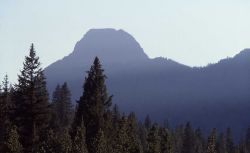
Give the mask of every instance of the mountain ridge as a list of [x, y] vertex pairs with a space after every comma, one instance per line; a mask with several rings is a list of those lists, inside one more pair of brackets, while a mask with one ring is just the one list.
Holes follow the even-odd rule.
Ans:
[[[49, 92], [52, 93], [57, 83], [61, 83], [67, 81], [72, 92], [73, 101], [77, 100], [82, 93], [82, 89], [85, 73], [89, 68], [95, 56], [99, 57], [105, 70], [105, 73], [108, 77], [107, 81], [108, 91], [114, 95], [114, 103], [116, 103], [126, 112], [135, 111], [141, 119], [149, 113], [155, 120], [160, 122], [167, 118], [174, 124], [190, 121], [195, 125], [203, 125], [202, 128], [212, 128], [216, 125], [219, 129], [229, 126], [233, 127], [238, 131], [250, 123], [246, 116], [250, 114], [246, 108], [250, 108], [249, 100], [250, 98], [250, 72], [248, 71], [250, 66], [250, 50], [246, 49], [231, 58], [222, 59], [217, 63], [209, 65], [205, 67], [197, 67], [195, 68], [181, 64], [171, 59], [159, 57], [150, 59], [140, 45], [134, 38], [124, 31], [108, 29], [103, 30], [99, 29], [86, 34], [77, 44], [71, 54], [45, 68], [45, 73], [47, 77]], [[233, 110], [230, 114], [225, 113]]]
[[[190, 66], [177, 61], [173, 59], [161, 56], [152, 58], [149, 58], [147, 54], [143, 51], [145, 55], [146, 57], [146, 58], [155, 60], [159, 59], [163, 61], [164, 60], [171, 61], [179, 64], [185, 66], [192, 68], [204, 68], [208, 66], [217, 64], [225, 60], [238, 58], [241, 57], [246, 58], [250, 58], [250, 48], [245, 48], [238, 53], [231, 57], [226, 57], [221, 59], [214, 63], [208, 63], [207, 65], [203, 66]], [[59, 62], [64, 59], [75, 54], [75, 52], [82, 52], [77, 49], [79, 45], [84, 38], [90, 34], [88, 33], [98, 33], [98, 31], [102, 31], [105, 30], [115, 32], [120, 32], [124, 33], [128, 35], [139, 45], [142, 50], [143, 50], [140, 45], [135, 39], [134, 37], [122, 29], [118, 29], [118, 30], [111, 28], [107, 28], [101, 29], [93, 28], [95, 29], [91, 29], [85, 33], [81, 39], [76, 43], [74, 49], [73, 47], [73, 52], [72, 52], [58, 60], [54, 62], [47, 66], [48, 67], [52, 65], [57, 62]]]

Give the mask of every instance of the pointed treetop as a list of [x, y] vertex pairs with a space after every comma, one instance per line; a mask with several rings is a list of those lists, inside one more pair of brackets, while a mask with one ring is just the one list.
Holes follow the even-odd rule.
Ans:
[[95, 57], [91, 70], [92, 68], [92, 72], [93, 70], [95, 74], [96, 73], [97, 76], [103, 76], [105, 80], [107, 78], [106, 75], [103, 74], [104, 69], [103, 71], [102, 66], [102, 65], [98, 57], [97, 56]]
[[3, 85], [3, 92], [6, 93], [9, 91], [9, 81], [7, 73], [4, 77], [4, 79], [2, 83]]
[[33, 57], [37, 56], [36, 55], [36, 53], [34, 49], [34, 44], [32, 42], [30, 49], [30, 55], [28, 56]]
[[39, 59], [38, 55], [37, 57], [34, 49], [34, 45], [32, 44], [30, 48], [29, 55], [27, 56], [25, 56], [25, 61], [23, 63], [23, 69], [21, 70], [21, 74], [19, 75], [18, 76], [19, 87], [28, 85], [36, 79], [36, 77], [42, 77], [44, 80], [45, 78], [43, 74], [43, 69], [41, 67], [41, 62], [40, 64]]
[[29, 51], [29, 55], [24, 58], [29, 62], [36, 64], [37, 64], [38, 68], [40, 65], [39, 58], [40, 57], [36, 56], [36, 52], [34, 46], [34, 44], [32, 43]]
[[97, 65], [95, 64], [100, 64], [100, 61], [98, 57], [96, 56], [94, 60], [94, 64]]

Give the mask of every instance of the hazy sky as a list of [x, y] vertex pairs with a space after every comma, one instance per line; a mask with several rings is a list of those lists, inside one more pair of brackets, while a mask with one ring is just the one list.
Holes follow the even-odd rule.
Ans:
[[75, 44], [90, 28], [108, 28], [123, 29], [133, 35], [141, 45], [149, 56], [153, 58], [159, 56], [170, 58], [184, 64], [192, 66], [198, 66], [216, 62], [220, 59], [229, 56], [233, 56], [243, 49], [250, 47], [250, 0], [87, 0], [0, 0], [0, 80], [6, 72], [9, 74], [11, 81], [15, 80], [17, 74], [22, 67], [24, 56], [28, 54], [30, 45], [33, 41], [38, 54], [44, 67], [68, 54], [72, 51]]

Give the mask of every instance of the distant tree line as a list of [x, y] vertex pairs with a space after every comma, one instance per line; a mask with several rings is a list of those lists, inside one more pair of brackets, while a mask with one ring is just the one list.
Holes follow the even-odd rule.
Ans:
[[2, 83], [0, 93], [0, 153], [250, 153], [250, 128], [247, 130], [246, 135], [239, 143], [234, 143], [230, 128], [227, 129], [225, 133], [218, 134], [216, 129], [211, 129], [211, 133], [206, 137], [200, 129], [193, 129], [190, 123], [186, 123], [186, 125], [180, 125], [173, 129], [166, 125], [162, 126], [152, 123], [149, 116], [146, 117], [144, 122], [137, 121], [135, 113], [125, 114], [120, 112], [117, 105], [112, 105], [112, 97], [108, 94], [105, 82], [106, 77], [104, 71], [98, 58], [95, 58], [93, 64], [88, 72], [83, 85], [83, 92], [75, 107], [71, 104], [71, 95], [67, 83], [57, 85], [53, 93], [51, 102], [49, 102], [48, 93], [46, 89], [46, 80], [37, 55], [32, 44], [30, 50], [29, 55], [25, 57], [22, 70], [18, 76], [18, 81], [15, 85], [10, 85], [7, 74]]

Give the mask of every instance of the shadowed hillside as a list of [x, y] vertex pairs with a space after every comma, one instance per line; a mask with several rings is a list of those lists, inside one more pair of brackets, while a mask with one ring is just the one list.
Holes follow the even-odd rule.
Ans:
[[165, 119], [169, 119], [170, 123], [175, 124], [187, 121], [191, 121], [195, 126], [198, 125], [205, 129], [214, 127], [223, 128], [230, 126], [236, 131], [241, 131], [249, 125], [250, 91], [250, 50], [246, 49], [232, 58], [224, 59], [215, 64], [212, 64], [205, 67], [193, 68], [184, 65], [169, 59], [158, 57], [160, 58], [149, 59], [139, 44], [131, 35], [122, 30], [106, 29], [92, 29], [84, 35], [84, 36], [75, 46], [74, 50], [71, 54], [52, 64], [45, 69], [50, 93], [54, 90], [57, 84], [67, 81], [72, 93], [73, 100], [77, 100], [82, 92], [82, 82], [84, 81], [85, 73], [88, 69], [95, 56], [99, 57], [103, 64], [103, 66], [108, 77], [107, 83], [110, 94], [114, 95], [114, 103], [118, 104], [122, 110], [128, 112], [135, 111], [140, 118], [145, 117], [147, 113], [154, 119], [161, 122]]

